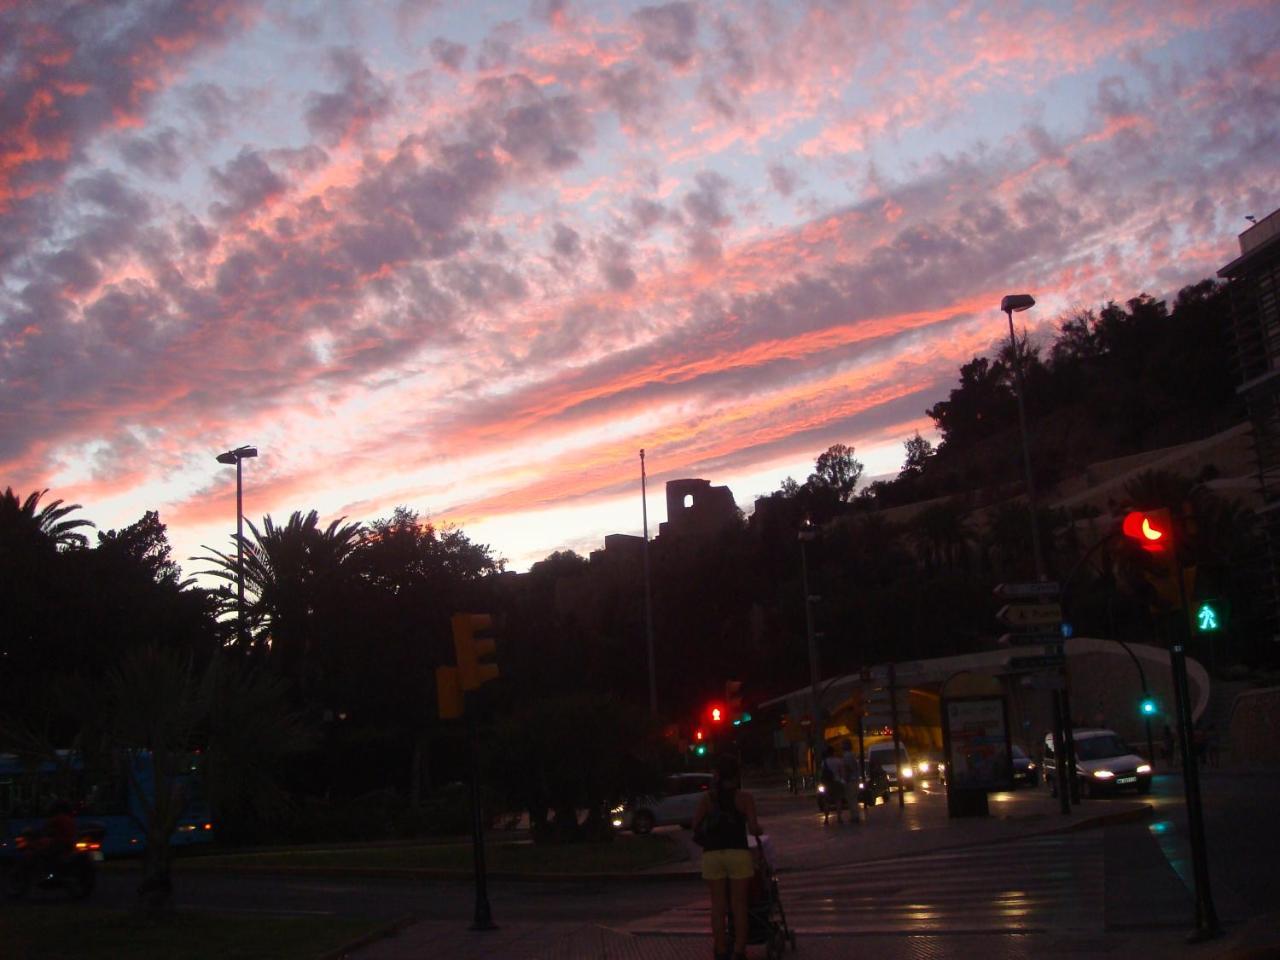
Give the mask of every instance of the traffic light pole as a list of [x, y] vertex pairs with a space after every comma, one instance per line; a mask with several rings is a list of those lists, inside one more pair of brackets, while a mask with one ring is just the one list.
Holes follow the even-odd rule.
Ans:
[[476, 699], [474, 694], [469, 694], [467, 698], [471, 701], [468, 716], [468, 747], [471, 785], [472, 835], [475, 887], [475, 901], [473, 921], [470, 930], [483, 931], [498, 929], [493, 921], [487, 893], [487, 876], [485, 860], [483, 830], [483, 818], [478, 775], [478, 725]]
[[1186, 664], [1185, 641], [1189, 632], [1187, 597], [1181, 562], [1175, 549], [1174, 562], [1179, 595], [1178, 619], [1170, 656], [1177, 715], [1179, 744], [1182, 754], [1184, 787], [1195, 891], [1195, 930], [1189, 941], [1200, 942], [1218, 936], [1221, 930], [1211, 893], [1199, 782], [1198, 762], [1193, 740], [1193, 727]]

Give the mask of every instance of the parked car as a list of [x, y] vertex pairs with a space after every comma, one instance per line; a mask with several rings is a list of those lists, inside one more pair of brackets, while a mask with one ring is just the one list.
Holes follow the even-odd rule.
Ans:
[[630, 830], [637, 834], [647, 834], [657, 826], [677, 825], [690, 830], [701, 797], [710, 787], [712, 780], [711, 773], [683, 773], [666, 777], [661, 794], [636, 798], [613, 808], [612, 823], [615, 829]]
[[1011, 748], [1014, 784], [1023, 783], [1033, 787], [1038, 785], [1040, 780], [1040, 772], [1039, 767], [1019, 745], [1013, 744]]
[[[867, 762], [871, 772], [878, 769], [882, 772], [888, 791], [898, 788], [898, 764], [893, 742], [882, 742], [874, 744], [867, 748]], [[902, 778], [905, 790], [914, 790], [914, 768], [906, 747], [900, 745], [902, 764]]]
[[[1150, 764], [1135, 752], [1112, 730], [1100, 728], [1080, 728], [1073, 731], [1076, 760], [1076, 774], [1083, 795], [1090, 797], [1131, 789], [1140, 794], [1148, 794], [1151, 784], [1152, 770]], [[1052, 734], [1045, 734], [1044, 777], [1055, 797], [1059, 788], [1058, 759], [1054, 754]]]

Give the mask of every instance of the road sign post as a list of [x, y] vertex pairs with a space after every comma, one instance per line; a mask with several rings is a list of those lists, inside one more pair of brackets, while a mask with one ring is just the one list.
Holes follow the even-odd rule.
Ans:
[[[1001, 583], [993, 591], [995, 599], [1007, 601], [997, 612], [997, 619], [1012, 630], [999, 638], [999, 645], [1020, 648], [1019, 655], [1009, 658], [1009, 668], [1037, 671], [1053, 670], [1059, 673], [1062, 683], [1051, 686], [1055, 753], [1060, 757], [1059, 768], [1074, 769], [1066, 676], [1066, 664], [1062, 627], [1061, 584], [1051, 581], [1037, 581]], [[1061, 811], [1065, 814], [1070, 812], [1071, 796], [1065, 785], [1059, 791]], [[1039, 653], [1026, 649], [1039, 647]], [[1074, 784], [1073, 776], [1067, 782]]]
[[1060, 584], [1055, 581], [1034, 581], [1030, 582], [1000, 583], [993, 591], [995, 598], [1003, 600], [1028, 600], [1049, 601], [1057, 598], [1060, 594]]

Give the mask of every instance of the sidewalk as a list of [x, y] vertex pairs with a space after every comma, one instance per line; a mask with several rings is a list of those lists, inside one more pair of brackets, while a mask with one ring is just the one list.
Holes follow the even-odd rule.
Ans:
[[[1045, 790], [991, 796], [989, 818], [949, 819], [943, 797], [927, 791], [907, 795], [901, 808], [895, 795], [890, 802], [862, 812], [859, 824], [823, 822], [811, 796], [794, 796], [777, 787], [755, 790], [761, 818], [770, 838], [779, 875], [843, 864], [887, 860], [976, 845], [995, 844], [1060, 831], [1098, 828], [1106, 824], [1149, 817], [1152, 807], [1139, 799], [1086, 802], [1066, 816]], [[1279, 915], [1255, 919], [1211, 943], [1189, 947], [1181, 930], [1099, 933], [920, 935], [811, 935], [802, 937], [793, 956], [819, 960], [871, 955], [880, 960], [904, 958], [1023, 958], [1105, 956], [1132, 958], [1188, 956], [1209, 960], [1250, 960], [1280, 956]], [[491, 957], [526, 960], [705, 960], [710, 956], [709, 936], [631, 935], [597, 922], [513, 922], [493, 931], [473, 932], [460, 922], [406, 921], [385, 937], [350, 947], [326, 960], [416, 960], [427, 957], [479, 960]], [[698, 853], [686, 831], [679, 834], [691, 852], [689, 861], [646, 871], [650, 879], [687, 883], [701, 895]], [[590, 878], [598, 882], [636, 881], [638, 875]], [[764, 958], [764, 946], [751, 946], [749, 957]]]

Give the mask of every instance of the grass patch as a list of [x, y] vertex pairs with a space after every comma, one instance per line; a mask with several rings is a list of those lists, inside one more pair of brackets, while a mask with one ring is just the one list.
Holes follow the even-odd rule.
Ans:
[[171, 960], [180, 956], [184, 960], [312, 960], [376, 929], [380, 923], [348, 917], [267, 917], [228, 913], [178, 912], [161, 921], [148, 921], [130, 913], [83, 906], [32, 903], [9, 905], [0, 910], [0, 954], [7, 960]]
[[[688, 858], [685, 848], [675, 837], [658, 834], [639, 836], [624, 834], [604, 843], [534, 844], [527, 842], [486, 842], [486, 867], [493, 872], [562, 874], [632, 872]], [[415, 845], [379, 846], [342, 845], [329, 848], [279, 849], [249, 853], [205, 856], [185, 861], [178, 869], [233, 869], [237, 867], [294, 867], [372, 869], [422, 869], [467, 871], [472, 870], [472, 849], [469, 841]]]

